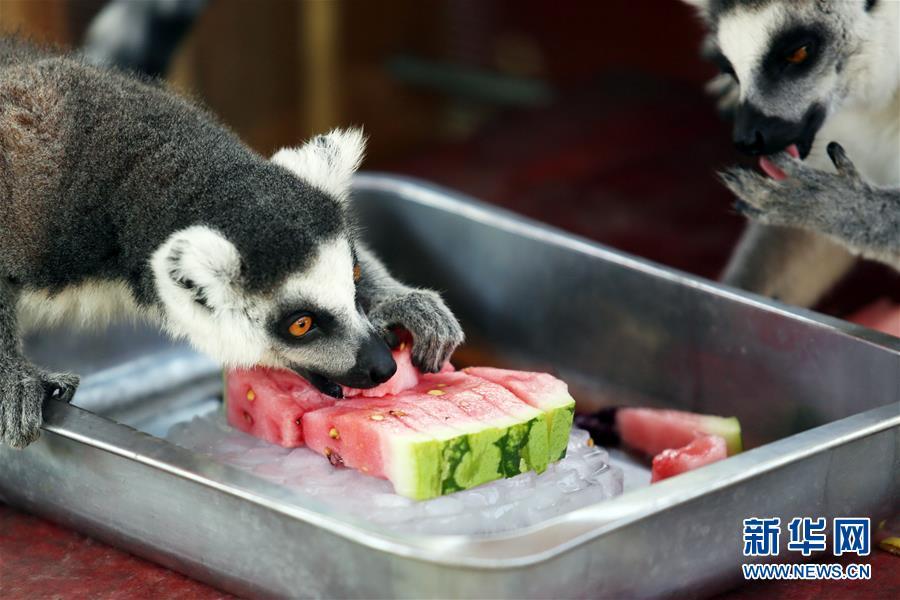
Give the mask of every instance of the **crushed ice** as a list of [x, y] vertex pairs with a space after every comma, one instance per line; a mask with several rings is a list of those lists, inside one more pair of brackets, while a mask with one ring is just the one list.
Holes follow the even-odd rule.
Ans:
[[166, 438], [172, 443], [249, 472], [274, 483], [287, 486], [300, 493], [327, 501], [332, 510], [371, 522], [383, 528], [406, 533], [459, 534], [493, 533], [529, 526], [569, 511], [617, 496], [623, 492], [623, 471], [609, 462], [609, 455], [605, 450], [588, 444], [588, 432], [572, 429], [566, 458], [551, 466], [541, 475], [531, 472], [434, 499], [419, 502], [397, 495], [388, 481], [364, 475], [350, 469], [335, 468], [324, 457], [305, 448], [287, 449], [272, 445], [229, 427], [219, 410], [172, 427]]

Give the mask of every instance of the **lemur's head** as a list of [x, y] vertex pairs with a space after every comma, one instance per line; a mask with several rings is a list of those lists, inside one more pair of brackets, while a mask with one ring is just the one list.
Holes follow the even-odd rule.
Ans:
[[879, 10], [879, 0], [685, 0], [697, 8], [710, 29], [709, 43], [721, 70], [735, 79], [739, 85], [739, 98], [734, 120], [733, 141], [741, 151], [754, 155], [769, 155], [788, 149], [803, 158], [809, 154], [819, 130], [828, 116], [845, 103], [851, 94], [872, 94], [878, 90], [862, 89], [873, 84], [870, 71], [877, 66], [877, 53], [884, 51], [869, 44], [876, 28], [882, 26], [873, 15]]
[[154, 252], [151, 266], [166, 326], [174, 335], [186, 338], [195, 346], [229, 366], [265, 365], [293, 369], [329, 392], [338, 392], [337, 384], [365, 388], [385, 382], [397, 369], [382, 335], [367, 319], [356, 297], [356, 282], [361, 276], [354, 252], [355, 232], [347, 201], [352, 177], [364, 153], [364, 138], [359, 130], [334, 131], [297, 148], [282, 149], [268, 161], [246, 167], [222, 184], [216, 200], [203, 209], [203, 221], [175, 232]]

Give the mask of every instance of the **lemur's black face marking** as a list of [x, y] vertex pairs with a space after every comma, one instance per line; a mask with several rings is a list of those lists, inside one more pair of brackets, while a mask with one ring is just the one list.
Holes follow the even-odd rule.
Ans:
[[[343, 373], [320, 373], [301, 364], [289, 363], [288, 366], [312, 382], [322, 391], [335, 397], [341, 397], [340, 385], [358, 388], [369, 388], [386, 381], [396, 372], [396, 366], [389, 348], [379, 333], [373, 330], [361, 340], [356, 351], [354, 365]], [[327, 352], [330, 339], [343, 340], [353, 335], [343, 322], [329, 311], [321, 307], [306, 305], [304, 309], [284, 311], [281, 317], [276, 317], [270, 324], [270, 331], [287, 345], [316, 352], [318, 346], [323, 346], [320, 351]]]
[[795, 145], [801, 158], [805, 158], [809, 153], [816, 136], [824, 121], [826, 114], [825, 108], [819, 104], [813, 104], [799, 121], [789, 121], [776, 117], [770, 117], [764, 114], [754, 105], [747, 103], [739, 106], [736, 112], [733, 130], [733, 140], [739, 150], [753, 156], [763, 156], [777, 153], [791, 145]]
[[810, 75], [826, 51], [828, 33], [826, 29], [818, 25], [799, 24], [781, 31], [772, 40], [761, 65], [759, 81], [762, 88], [766, 91], [776, 93], [780, 87], [790, 82]]
[[865, 11], [873, 8], [862, 0], [855, 2], [828, 2], [813, 0], [790, 2], [779, 0], [687, 0], [698, 5], [711, 27], [713, 39], [711, 44], [718, 50], [712, 57], [722, 72], [733, 77], [736, 84], [734, 142], [741, 151], [754, 155], [772, 155], [795, 145], [801, 157], [806, 157], [814, 148], [817, 134], [829, 114], [846, 96], [848, 85], [844, 71], [857, 51], [859, 40], [853, 36], [861, 21], [869, 18]]
[[300, 346], [313, 343], [325, 336], [332, 334], [339, 326], [339, 322], [328, 310], [313, 306], [305, 306], [301, 308], [295, 308], [285, 311], [280, 317], [276, 316], [270, 323], [270, 330], [273, 336], [280, 338], [286, 344]]

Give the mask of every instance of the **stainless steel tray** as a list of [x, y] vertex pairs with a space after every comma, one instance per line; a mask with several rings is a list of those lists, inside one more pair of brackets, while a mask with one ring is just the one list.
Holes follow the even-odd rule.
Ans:
[[29, 348], [39, 363], [90, 373], [75, 400], [83, 408], [51, 403], [42, 439], [21, 453], [0, 447], [0, 498], [212, 584], [239, 594], [294, 597], [648, 597], [710, 593], [733, 585], [741, 575], [741, 520], [749, 516], [876, 516], [897, 507], [900, 490], [900, 340], [821, 315], [780, 305], [637, 259], [420, 182], [381, 175], [361, 175], [355, 191], [372, 242], [396, 272], [410, 281], [441, 288], [464, 322], [471, 341], [459, 357], [464, 361], [553, 370], [570, 382], [582, 407], [637, 402], [739, 416], [753, 449], [723, 462], [520, 531], [499, 536], [397, 536], [336, 516], [323, 504], [155, 438], [170, 424], [197, 412], [219, 388], [218, 373], [209, 361], [150, 332], [123, 327], [101, 337], [37, 337]]

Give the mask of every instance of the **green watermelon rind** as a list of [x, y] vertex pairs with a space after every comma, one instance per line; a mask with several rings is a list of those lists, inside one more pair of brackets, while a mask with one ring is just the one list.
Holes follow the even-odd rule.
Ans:
[[436, 467], [441, 462], [442, 442], [420, 434], [413, 434], [408, 436], [393, 436], [389, 438], [390, 447], [389, 451], [393, 461], [391, 471], [388, 476], [398, 494], [417, 500], [432, 498], [441, 495], [440, 473]]
[[565, 458], [570, 434], [574, 419], [575, 407], [575, 400], [567, 393], [556, 396], [550, 396], [544, 397], [539, 400], [541, 407], [538, 409], [543, 411], [546, 419], [548, 435], [548, 446], [549, 462], [555, 462]]
[[469, 423], [462, 426], [473, 430], [469, 433], [448, 426], [441, 431], [423, 432], [413, 435], [390, 438], [391, 469], [388, 477], [394, 485], [397, 493], [418, 500], [424, 500], [475, 487], [494, 480], [510, 477], [532, 470], [543, 472], [549, 463], [546, 415], [542, 414], [526, 421], [494, 427], [486, 423]]
[[728, 457], [743, 452], [742, 435], [740, 421], [735, 417], [723, 417], [708, 415], [702, 417], [700, 430], [704, 433], [711, 435], [716, 435], [725, 439]]

